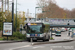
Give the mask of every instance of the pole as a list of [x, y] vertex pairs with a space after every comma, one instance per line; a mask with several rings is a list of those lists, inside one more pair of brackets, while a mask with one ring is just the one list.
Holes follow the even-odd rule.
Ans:
[[5, 1], [5, 18], [6, 16], [6, 0]]
[[3, 12], [3, 0], [2, 1], [2, 14]]
[[52, 27], [51, 29], [51, 40], [52, 38]]
[[35, 22], [36, 20], [36, 6], [35, 8]]
[[12, 0], [12, 32], [13, 34], [13, 30], [14, 26], [13, 24], [14, 14], [14, 0]]
[[33, 41], [31, 37], [31, 45], [33, 45]]
[[[2, 24], [3, 22], [3, 0], [2, 1]], [[3, 25], [0, 26], [2, 26], [1, 28], [4, 29], [2, 28], [4, 26]]]
[[8, 40], [8, 35], [7, 37], [7, 42]]
[[6, 11], [6, 0], [5, 1], [5, 13]]
[[15, 22], [16, 20], [15, 25], [15, 30], [16, 32], [17, 24], [17, 0], [16, 1], [16, 17]]
[[7, 7], [8, 13], [8, 17], [9, 15], [9, 0], [7, 0], [8, 9]]

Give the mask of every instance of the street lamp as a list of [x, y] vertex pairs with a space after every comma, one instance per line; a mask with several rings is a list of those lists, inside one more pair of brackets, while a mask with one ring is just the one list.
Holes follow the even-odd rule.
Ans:
[[[36, 8], [44, 8], [46, 6], [41, 6], [43, 7], [35, 7], [35, 19], [36, 17]], [[42, 9], [42, 13], [46, 12], [50, 12], [50, 10], [46, 11], [43, 11]]]
[[35, 7], [35, 21], [36, 19], [36, 8], [43, 8], [44, 6], [40, 7]]

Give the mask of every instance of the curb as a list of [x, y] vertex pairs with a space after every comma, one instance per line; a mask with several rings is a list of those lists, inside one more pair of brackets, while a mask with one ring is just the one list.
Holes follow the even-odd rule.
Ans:
[[12, 43], [21, 42], [25, 42], [27, 40], [22, 40], [20, 41], [6, 41], [0, 42], [0, 44], [8, 43]]
[[62, 41], [57, 41], [49, 42], [51, 41], [47, 42], [41, 42], [35, 43], [32, 45], [36, 45], [47, 44], [59, 43], [68, 42], [75, 41], [73, 40], [66, 40]]

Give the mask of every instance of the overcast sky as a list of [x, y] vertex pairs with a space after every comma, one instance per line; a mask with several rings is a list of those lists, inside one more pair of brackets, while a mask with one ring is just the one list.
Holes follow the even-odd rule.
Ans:
[[71, 9], [75, 8], [74, 4], [75, 6], [75, 0], [56, 0], [58, 6], [63, 7], [61, 8], [66, 8], [70, 10], [73, 10]]
[[33, 13], [28, 15], [35, 16], [35, 10], [36, 4], [36, 0], [17, 0], [20, 5], [18, 5], [18, 11], [23, 11], [27, 12], [27, 9], [29, 9], [29, 13]]
[[[18, 5], [18, 11], [22, 11], [27, 12], [27, 9], [29, 9], [29, 12], [33, 14], [30, 15], [34, 16], [35, 14], [34, 15], [35, 11], [35, 7], [37, 7], [36, 3], [37, 5], [37, 0], [17, 0], [17, 1], [20, 5]], [[64, 8], [68, 8], [66, 9], [73, 10], [71, 9], [75, 8], [75, 0], [55, 0], [57, 3], [56, 4], [61, 7]], [[15, 2], [16, 2], [16, 0], [14, 0]]]

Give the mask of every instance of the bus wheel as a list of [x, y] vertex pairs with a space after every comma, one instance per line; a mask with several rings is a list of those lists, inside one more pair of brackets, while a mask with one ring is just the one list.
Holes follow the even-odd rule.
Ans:
[[27, 41], [30, 42], [30, 40]]
[[49, 41], [49, 39], [45, 40], [48, 41]]

